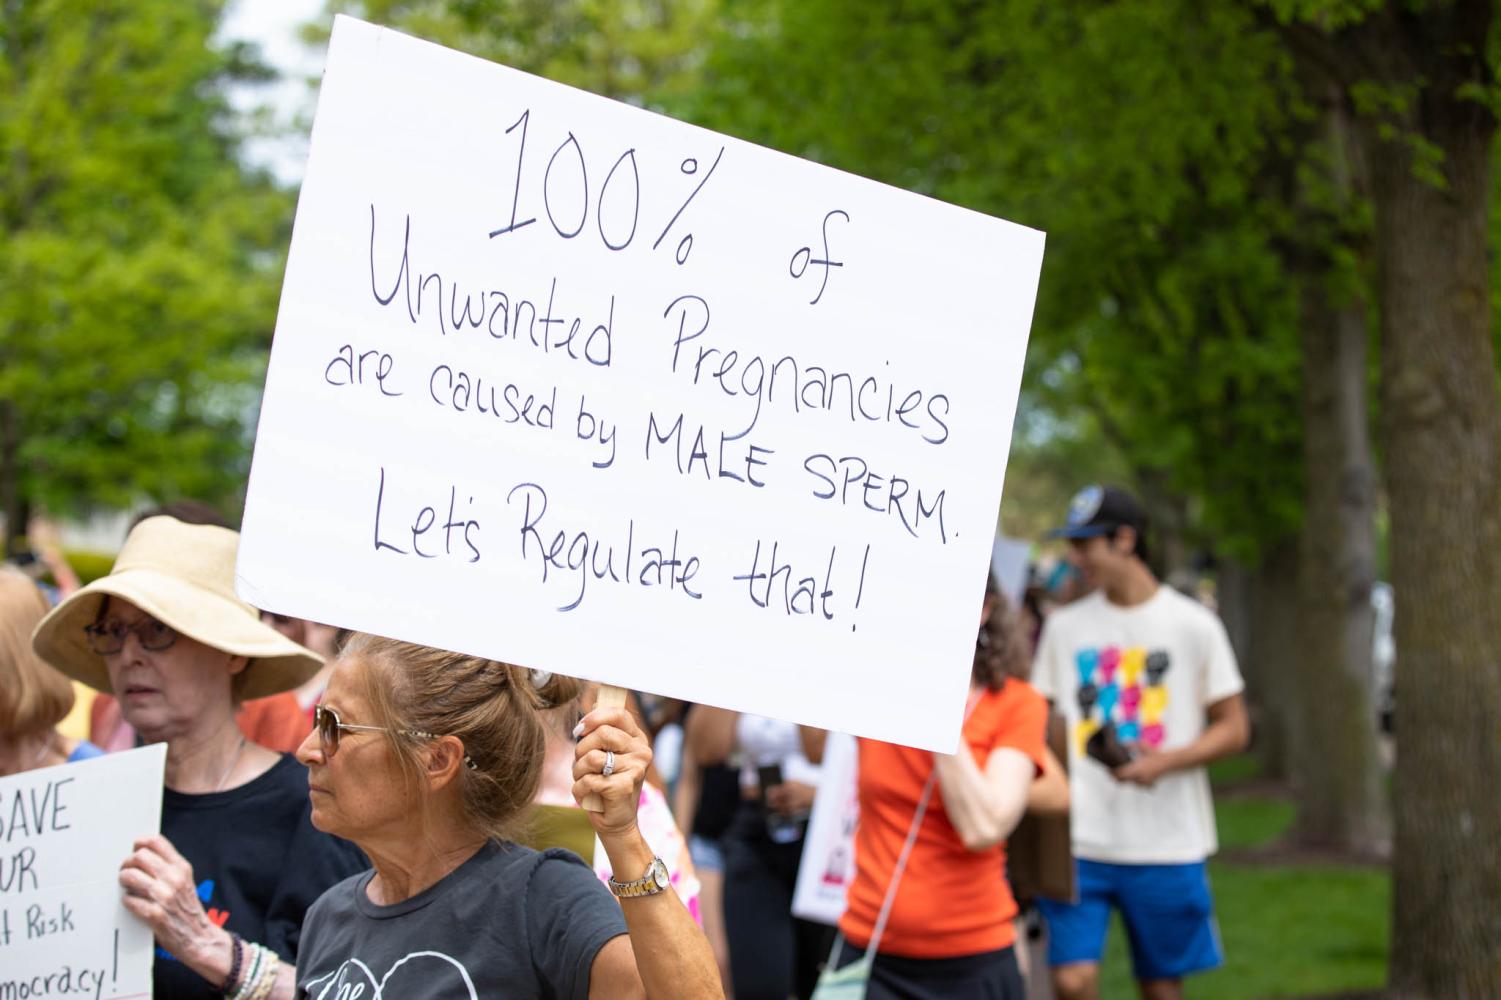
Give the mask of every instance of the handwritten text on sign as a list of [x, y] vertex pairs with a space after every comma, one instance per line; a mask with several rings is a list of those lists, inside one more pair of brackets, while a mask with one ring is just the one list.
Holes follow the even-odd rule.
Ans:
[[289, 257], [247, 504], [238, 577], [246, 600], [274, 610], [626, 686], [946, 751], [955, 747], [1042, 251], [1042, 234], [850, 176], [342, 17], [335, 25]]
[[151, 930], [124, 909], [117, 870], [133, 849], [133, 840], [159, 832], [165, 749], [161, 744], [91, 760], [0, 778], [0, 998], [72, 996], [103, 1000], [150, 996], [153, 949]]

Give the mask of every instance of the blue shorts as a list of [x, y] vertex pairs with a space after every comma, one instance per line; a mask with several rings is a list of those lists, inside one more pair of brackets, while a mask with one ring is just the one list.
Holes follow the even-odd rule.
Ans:
[[1129, 938], [1134, 974], [1138, 980], [1174, 979], [1221, 966], [1224, 957], [1204, 863], [1158, 865], [1102, 863], [1078, 858], [1076, 868], [1079, 903], [1071, 904], [1044, 899], [1038, 901], [1049, 928], [1049, 964], [1054, 965], [1101, 961], [1112, 906], [1120, 909]]
[[720, 872], [724, 871], [724, 855], [719, 839], [707, 839], [693, 833], [689, 838], [689, 845], [690, 856], [696, 870]]

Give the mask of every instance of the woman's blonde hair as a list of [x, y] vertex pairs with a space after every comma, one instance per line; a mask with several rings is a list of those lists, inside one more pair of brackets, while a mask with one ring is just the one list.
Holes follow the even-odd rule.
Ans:
[[31, 642], [32, 632], [49, 610], [49, 604], [44, 594], [28, 576], [13, 567], [0, 567], [0, 730], [13, 738], [52, 729], [68, 714], [74, 703], [74, 691], [66, 677], [36, 655]]
[[511, 839], [540, 786], [545, 750], [543, 711], [578, 697], [582, 682], [560, 675], [548, 675], [502, 662], [356, 632], [344, 646], [340, 658], [356, 658], [364, 664], [364, 692], [375, 717], [371, 722], [388, 730], [385, 735], [411, 788], [420, 787], [422, 737], [403, 734], [401, 730], [457, 737], [463, 744], [465, 757], [456, 780], [464, 815], [476, 830], [494, 839]]

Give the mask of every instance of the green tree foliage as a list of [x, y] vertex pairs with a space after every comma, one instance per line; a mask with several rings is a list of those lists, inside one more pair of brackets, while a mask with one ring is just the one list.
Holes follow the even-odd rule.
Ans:
[[1011, 0], [994, 4], [768, 0], [732, 5], [706, 68], [705, 86], [675, 110], [712, 127], [1048, 231], [1049, 242], [1029, 359], [1025, 408], [1050, 410], [1065, 426], [1083, 409], [1151, 494], [1190, 498], [1191, 530], [1225, 550], [1252, 557], [1262, 543], [1295, 530], [1300, 509], [1296, 295], [1280, 255], [1293, 218], [1276, 198], [1289, 151], [1277, 146], [1295, 110], [1287, 60], [1276, 39], [1241, 6], [1175, 0], [1105, 5], [1064, 0]]
[[243, 484], [258, 388], [272, 327], [290, 204], [267, 178], [248, 172], [239, 161], [236, 127], [224, 96], [225, 81], [263, 73], [242, 49], [219, 50], [211, 43], [222, 3], [167, 0], [2, 0], [0, 8], [0, 256], [0, 482], [13, 538], [32, 504], [58, 511], [127, 506], [147, 498], [189, 494], [231, 504]]
[[692, 93], [711, 21], [719, 5], [713, 0], [397, 0], [334, 0], [329, 7], [506, 65], [600, 94], [651, 106]]

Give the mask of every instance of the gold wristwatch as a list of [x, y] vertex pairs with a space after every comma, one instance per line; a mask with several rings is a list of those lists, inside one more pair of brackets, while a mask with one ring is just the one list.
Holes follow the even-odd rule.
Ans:
[[663, 861], [658, 856], [651, 863], [643, 877], [631, 882], [621, 883], [611, 878], [607, 884], [614, 895], [621, 898], [634, 898], [658, 894], [670, 887], [670, 875]]

